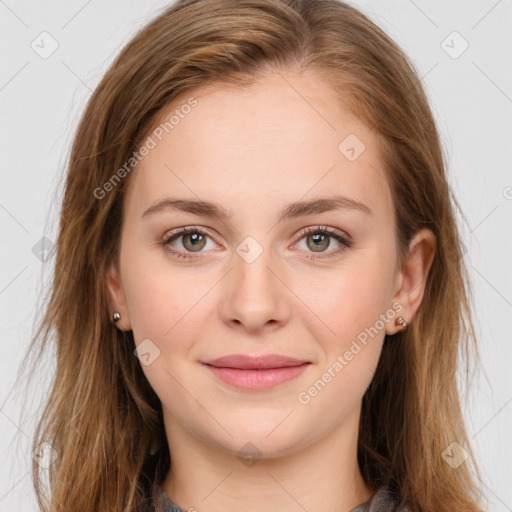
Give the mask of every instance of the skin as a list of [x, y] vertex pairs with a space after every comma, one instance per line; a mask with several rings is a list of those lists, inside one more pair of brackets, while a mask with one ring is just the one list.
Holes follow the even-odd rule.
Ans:
[[[161, 487], [179, 507], [213, 511], [238, 510], [242, 499], [244, 511], [347, 511], [371, 498], [373, 493], [363, 480], [357, 462], [357, 437], [362, 398], [374, 375], [385, 334], [392, 335], [403, 327], [393, 325], [396, 314], [308, 404], [301, 404], [296, 396], [314, 384], [359, 335], [397, 302], [402, 308], [399, 314], [411, 322], [423, 299], [425, 281], [435, 253], [435, 236], [427, 229], [414, 236], [405, 266], [398, 268], [394, 234], [395, 224], [392, 197], [382, 169], [373, 132], [347, 114], [332, 88], [314, 74], [269, 71], [262, 80], [244, 89], [215, 84], [193, 92], [198, 104], [140, 163], [132, 175], [124, 203], [119, 269], [111, 265], [107, 278], [112, 310], [122, 314], [117, 328], [133, 331], [136, 345], [149, 338], [161, 354], [142, 370], [162, 403], [172, 466]], [[200, 361], [240, 353], [252, 355], [281, 354], [312, 362], [299, 377], [266, 391], [246, 391], [232, 388], [217, 379]], [[310, 214], [278, 223], [278, 213], [291, 202], [343, 194], [369, 206], [372, 215], [349, 209]], [[171, 197], [214, 201], [231, 215], [225, 220], [168, 209], [142, 218], [143, 212], [161, 199]], [[193, 244], [181, 235], [169, 245], [179, 252], [197, 257], [190, 261], [171, 256], [161, 240], [183, 226], [202, 227], [208, 231], [207, 243], [195, 253]], [[349, 249], [330, 236], [317, 252], [310, 236], [299, 236], [302, 228], [328, 226], [353, 242]], [[356, 134], [367, 148], [355, 161], [349, 161], [337, 148], [348, 134]], [[254, 238], [264, 251], [250, 264], [235, 251], [248, 235]], [[257, 461], [249, 466], [236, 457], [248, 441], [258, 449]], [[193, 94], [188, 93], [171, 102], [166, 117]]]

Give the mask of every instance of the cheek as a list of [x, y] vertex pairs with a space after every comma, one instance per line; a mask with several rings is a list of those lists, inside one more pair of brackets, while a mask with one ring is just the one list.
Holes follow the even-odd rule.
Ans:
[[299, 286], [297, 294], [308, 307], [303, 317], [306, 321], [310, 332], [319, 345], [322, 357], [318, 362], [318, 373], [312, 381], [310, 392], [305, 388], [301, 403], [316, 402], [317, 406], [333, 403], [340, 404], [333, 414], [343, 415], [360, 401], [372, 379], [379, 360], [385, 333], [386, 319], [390, 319], [394, 313], [389, 302], [390, 294], [390, 280], [386, 279], [390, 271], [387, 267], [391, 261], [386, 255], [368, 250], [365, 254], [359, 253], [357, 258], [340, 267], [339, 271], [316, 275], [317, 279], [310, 281], [307, 286]]
[[[299, 279], [295, 288], [302, 302], [310, 313], [311, 322], [310, 327], [320, 339], [327, 343], [327, 348], [331, 351], [337, 348], [341, 350], [361, 333], [371, 331], [375, 336], [375, 329], [382, 332], [384, 328], [381, 317], [390, 308], [389, 299], [389, 282], [383, 278], [386, 274], [381, 265], [372, 258], [368, 258], [366, 265], [361, 257], [359, 267], [342, 266], [335, 272], [318, 273], [315, 279], [301, 284]], [[364, 334], [359, 337], [364, 339]]]
[[216, 283], [211, 277], [194, 275], [193, 269], [188, 273], [172, 271], [171, 265], [163, 259], [153, 257], [149, 260], [142, 251], [126, 252], [123, 271], [125, 276], [123, 280], [132, 330], [136, 347], [145, 342], [152, 352], [150, 364], [146, 365], [141, 362], [141, 367], [151, 386], [162, 402], [172, 404], [186, 399], [178, 382], [181, 380], [182, 362], [188, 359], [195, 343], [204, 335], [204, 326], [208, 319], [208, 300], [207, 293]]
[[379, 288], [380, 281], [371, 273], [362, 274], [348, 273], [335, 279], [327, 279], [322, 293], [319, 289], [310, 292], [309, 297], [315, 315], [307, 315], [311, 319], [308, 327], [319, 346], [321, 355], [315, 374], [297, 396], [297, 401], [311, 417], [322, 416], [327, 424], [338, 422], [357, 409], [366, 390], [371, 382], [378, 363], [384, 338], [384, 325], [380, 315], [386, 312], [384, 287]]
[[154, 339], [157, 344], [163, 348], [172, 340], [173, 346], [188, 344], [186, 339], [191, 339], [195, 328], [200, 330], [201, 300], [215, 284], [211, 276], [198, 274], [192, 267], [189, 272], [175, 271], [165, 255], [159, 254], [155, 251], [137, 251], [135, 247], [131, 253], [128, 249], [123, 263], [124, 280], [127, 302], [134, 337], [137, 343], [146, 338]]

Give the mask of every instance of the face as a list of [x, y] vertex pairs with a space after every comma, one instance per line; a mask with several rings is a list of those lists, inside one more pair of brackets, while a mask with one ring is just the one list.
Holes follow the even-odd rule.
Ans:
[[[395, 334], [394, 318], [400, 314], [407, 318], [397, 301], [401, 275], [397, 270], [392, 196], [383, 174], [374, 133], [348, 114], [329, 85], [309, 72], [301, 75], [270, 73], [262, 80], [243, 90], [214, 85], [175, 99], [163, 117], [168, 120], [177, 108], [181, 114], [172, 130], [153, 132], [154, 145], [132, 173], [124, 205], [119, 269], [112, 268], [109, 280], [113, 311], [121, 311], [120, 329], [132, 329], [136, 344], [143, 346], [142, 369], [162, 403], [168, 437], [181, 431], [222, 450], [236, 452], [250, 441], [264, 458], [281, 455], [303, 448], [349, 425], [356, 426], [362, 398], [373, 377], [386, 333]], [[278, 355], [296, 359], [296, 366], [271, 370], [226, 369], [232, 362], [217, 370], [203, 363], [231, 355], [259, 356]], [[181, 108], [191, 96], [198, 102], [193, 108]], [[198, 200], [212, 204], [193, 207]], [[182, 203], [161, 204], [166, 199]]]

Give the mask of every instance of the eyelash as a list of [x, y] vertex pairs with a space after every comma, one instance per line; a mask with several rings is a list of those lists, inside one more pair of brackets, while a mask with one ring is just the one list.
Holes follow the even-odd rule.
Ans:
[[[320, 234], [327, 235], [335, 239], [342, 244], [343, 248], [333, 252], [328, 253], [328, 256], [305, 256], [309, 259], [316, 260], [328, 258], [338, 254], [352, 246], [352, 242], [342, 236], [335, 230], [326, 226], [315, 226], [305, 228], [301, 231], [297, 242], [301, 240], [306, 236], [312, 234]], [[186, 254], [192, 254], [170, 248], [170, 243], [181, 236], [190, 233], [196, 233], [210, 237], [207, 231], [199, 227], [186, 227], [178, 229], [178, 231], [164, 238], [161, 244], [174, 257], [191, 260], [199, 258], [201, 256], [195, 256], [183, 255]]]

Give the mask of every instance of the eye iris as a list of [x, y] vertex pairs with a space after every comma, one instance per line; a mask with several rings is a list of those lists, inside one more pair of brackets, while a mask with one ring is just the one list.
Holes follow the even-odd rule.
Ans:
[[[205, 236], [199, 233], [192, 233], [183, 235], [183, 244], [188, 250], [190, 249], [195, 252], [200, 250], [204, 247], [206, 240]], [[187, 247], [187, 241], [191, 241], [193, 248]]]
[[[321, 252], [321, 250], [327, 249], [329, 246], [329, 236], [325, 234], [313, 234], [315, 235], [311, 235], [307, 236], [308, 246], [311, 249], [316, 252]], [[312, 239], [314, 242], [314, 244], [310, 246], [309, 241]], [[320, 251], [316, 250], [320, 248]], [[325, 243], [326, 241], [327, 239], [327, 243]]]

